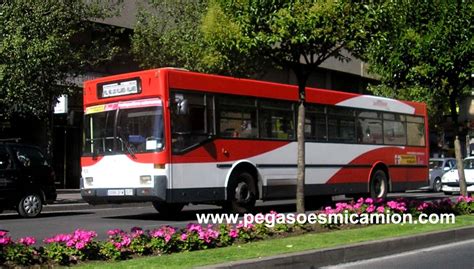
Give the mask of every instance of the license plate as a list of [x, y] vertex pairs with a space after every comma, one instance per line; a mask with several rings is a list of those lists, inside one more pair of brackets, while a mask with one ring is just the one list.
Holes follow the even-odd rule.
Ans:
[[107, 193], [108, 196], [124, 196], [125, 194], [125, 190], [121, 189], [117, 190], [108, 190]]

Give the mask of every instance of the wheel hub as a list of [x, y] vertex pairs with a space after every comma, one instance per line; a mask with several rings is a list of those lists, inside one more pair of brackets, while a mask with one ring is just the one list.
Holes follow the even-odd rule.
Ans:
[[250, 199], [251, 194], [250, 193], [249, 186], [244, 182], [240, 182], [237, 186], [235, 190], [235, 198], [237, 202], [242, 203], [248, 202]]
[[26, 213], [31, 214], [36, 214], [39, 210], [39, 202], [37, 197], [35, 196], [29, 196], [24, 200], [23, 207]]

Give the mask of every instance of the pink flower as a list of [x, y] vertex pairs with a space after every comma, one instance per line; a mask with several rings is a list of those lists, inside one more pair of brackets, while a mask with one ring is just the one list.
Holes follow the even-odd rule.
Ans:
[[398, 203], [395, 201], [390, 201], [388, 202], [387, 203], [387, 207], [388, 205], [390, 209], [396, 209], [398, 207]]
[[124, 231], [119, 229], [113, 229], [115, 230], [110, 230], [106, 233], [110, 236], [114, 236], [117, 235], [124, 234]]
[[238, 233], [237, 230], [231, 229], [229, 232], [229, 236], [232, 238], [236, 238], [238, 237]]
[[373, 204], [374, 202], [375, 201], [371, 198], [366, 198], [365, 201], [365, 203], [369, 204]]
[[366, 212], [369, 213], [373, 213], [375, 211], [376, 207], [372, 204], [371, 204], [367, 207]]
[[425, 202], [421, 203], [420, 205], [418, 205], [417, 209], [418, 211], [422, 211], [430, 206], [429, 205], [429, 204]]
[[20, 238], [19, 243], [22, 244], [26, 246], [30, 246], [35, 244], [36, 243], [36, 239], [33, 237], [23, 237], [25, 238]]
[[10, 237], [1, 237], [0, 240], [0, 245], [7, 245], [11, 243], [12, 243], [12, 241]]
[[180, 237], [182, 241], [185, 241], [188, 237], [189, 236], [185, 233], [181, 234], [181, 237]]
[[126, 247], [130, 245], [131, 241], [130, 237], [126, 236], [125, 235], [122, 239], [121, 243], [120, 241], [121, 246], [126, 246]]
[[186, 229], [190, 232], [200, 232], [202, 229], [201, 225], [195, 224], [188, 224], [186, 227]]
[[7, 235], [9, 233], [7, 231], [1, 230], [0, 231], [0, 237], [3, 237]]
[[385, 212], [385, 208], [383, 206], [379, 206], [378, 208], [377, 206], [377, 212], [380, 213], [384, 213]]
[[86, 244], [82, 241], [79, 242], [78, 241], [75, 245], [75, 248], [78, 250], [80, 250], [84, 248], [85, 248]]

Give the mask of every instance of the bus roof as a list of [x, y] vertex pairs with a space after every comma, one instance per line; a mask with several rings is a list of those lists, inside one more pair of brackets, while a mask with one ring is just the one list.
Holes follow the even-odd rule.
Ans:
[[[238, 78], [193, 72], [175, 68], [160, 68], [155, 69], [121, 74], [89, 80], [84, 83], [84, 106], [88, 105], [150, 97], [157, 94], [151, 91], [159, 85], [159, 80], [165, 79], [165, 83], [169, 88], [202, 91], [221, 94], [232, 94], [265, 98], [270, 98], [293, 101], [298, 101], [298, 90], [297, 86], [242, 78]], [[423, 103], [408, 101], [402, 101], [388, 98], [316, 88], [306, 87], [306, 102], [313, 103], [360, 108], [384, 111], [389, 111], [408, 114], [426, 115], [426, 105]], [[139, 77], [144, 85], [142, 94], [121, 96], [116, 98], [108, 99], [99, 99], [97, 96], [97, 86], [106, 83], [126, 80]]]

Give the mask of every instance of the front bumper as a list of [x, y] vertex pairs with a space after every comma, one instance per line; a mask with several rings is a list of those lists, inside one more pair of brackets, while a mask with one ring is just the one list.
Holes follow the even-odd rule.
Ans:
[[[445, 192], [460, 192], [460, 187], [458, 182], [449, 182], [447, 183], [443, 182], [442, 187], [442, 191]], [[474, 183], [470, 182], [466, 182], [467, 190], [469, 192], [474, 192]]]
[[[154, 176], [154, 187], [150, 188], [139, 188], [135, 187], [129, 188], [89, 188], [81, 187], [81, 195], [84, 200], [90, 204], [94, 205], [98, 204], [117, 203], [147, 202], [154, 201], [166, 201], [167, 195], [167, 176]], [[85, 186], [82, 183], [81, 181], [81, 186]]]

